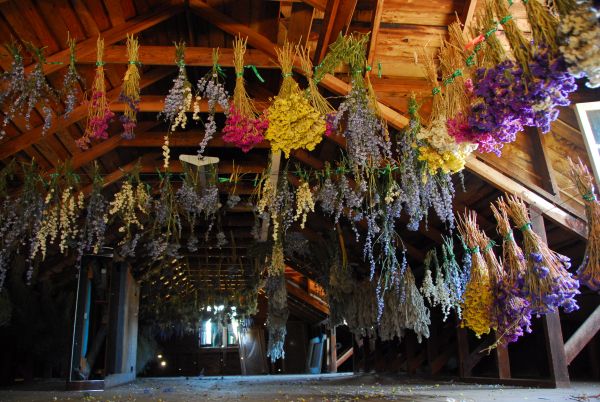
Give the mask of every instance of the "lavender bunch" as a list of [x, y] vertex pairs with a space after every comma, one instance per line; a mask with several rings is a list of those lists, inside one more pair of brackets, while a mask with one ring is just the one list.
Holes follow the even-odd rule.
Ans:
[[332, 216], [336, 214], [338, 202], [338, 191], [335, 185], [331, 179], [331, 177], [327, 176], [320, 186], [316, 194], [316, 201], [320, 203], [321, 209], [326, 215], [330, 215]]
[[173, 81], [173, 85], [165, 98], [163, 111], [158, 115], [165, 119], [169, 124], [169, 130], [174, 131], [179, 127], [185, 129], [188, 121], [186, 113], [191, 108], [193, 99], [192, 86], [188, 78], [185, 67], [185, 42], [175, 43], [176, 59], [176, 63], [178, 67], [178, 74]]
[[212, 70], [198, 81], [197, 85], [200, 96], [208, 101], [208, 117], [205, 123], [205, 132], [204, 137], [199, 146], [198, 155], [201, 157], [209, 141], [216, 135], [217, 128], [215, 119], [217, 103], [223, 109], [224, 113], [228, 113], [229, 109], [229, 103], [228, 99], [229, 95], [224, 86], [219, 80], [219, 76], [224, 75], [218, 63], [219, 54], [216, 48], [213, 52], [213, 65]]
[[0, 139], [6, 134], [5, 128], [14, 116], [18, 109], [17, 99], [22, 104], [21, 98], [22, 94], [26, 92], [27, 84], [20, 45], [13, 43], [5, 46], [13, 58], [10, 71], [6, 72], [2, 74], [2, 82], [6, 90], [0, 92], [0, 105], [6, 101], [9, 101], [9, 107], [2, 124], [2, 129], [0, 132]]
[[474, 79], [474, 95], [477, 99], [472, 103], [468, 122], [471, 132], [469, 140], [478, 144], [480, 152], [492, 152], [499, 155], [504, 144], [512, 142], [516, 139], [516, 134], [523, 129], [524, 124], [522, 111], [526, 106], [526, 96], [527, 90], [523, 75], [523, 69], [519, 67], [512, 61], [508, 59], [494, 67], [488, 68], [479, 68], [476, 72]]
[[90, 253], [97, 254], [104, 244], [107, 227], [108, 217], [107, 211], [108, 203], [102, 194], [103, 180], [99, 173], [97, 165], [95, 165], [95, 169], [93, 181], [93, 189], [88, 201], [85, 214], [85, 218], [78, 245], [78, 263], [80, 263], [84, 253]]
[[267, 351], [267, 355], [273, 362], [285, 356], [284, 347], [285, 337], [287, 333], [286, 326], [289, 314], [287, 303], [287, 293], [285, 276], [283, 272], [278, 273], [280, 274], [268, 276], [265, 285], [265, 289], [268, 299], [268, 314], [266, 324], [269, 336]]
[[63, 80], [63, 86], [62, 91], [64, 95], [65, 108], [63, 118], [67, 120], [74, 109], [77, 102], [77, 95], [79, 91], [79, 83], [84, 81], [83, 80], [77, 71], [75, 63], [76, 63], [75, 53], [76, 45], [76, 41], [69, 37], [67, 42], [70, 52], [70, 60], [68, 68]]
[[348, 156], [351, 164], [360, 169], [365, 169], [371, 164], [378, 165], [384, 161], [391, 159], [391, 153], [390, 142], [385, 140], [386, 132], [385, 127], [381, 120], [377, 115], [370, 104], [367, 90], [359, 79], [353, 78], [351, 90], [339, 107], [333, 123], [334, 127], [339, 127], [343, 118], [346, 118], [346, 128], [342, 134], [347, 140], [347, 144]]
[[525, 103], [521, 112], [524, 125], [538, 127], [545, 133], [550, 132], [550, 124], [558, 118], [559, 114], [557, 107], [570, 105], [569, 94], [577, 89], [574, 77], [568, 73], [565, 59], [561, 56], [555, 58], [547, 45], [539, 45], [537, 49], [533, 52], [529, 67], [531, 78], [527, 83], [527, 91], [525, 95]]
[[[36, 105], [41, 104], [44, 123], [42, 129], [43, 136], [51, 126], [53, 114], [52, 110], [49, 106], [50, 99], [56, 99], [56, 95], [54, 91], [47, 82], [43, 70], [43, 66], [46, 62], [45, 56], [42, 48], [36, 48], [28, 42], [27, 47], [29, 51], [36, 59], [36, 64], [26, 80], [21, 83], [15, 83], [15, 87], [9, 89], [9, 95], [13, 89], [18, 89], [22, 90], [18, 94], [14, 93], [8, 112], [6, 114], [3, 125], [4, 127], [13, 119], [15, 115], [23, 116], [26, 122], [25, 129], [31, 129], [30, 120], [31, 114]], [[24, 73], [20, 71], [22, 67], [22, 59], [19, 46], [10, 46], [9, 50], [13, 56], [14, 60], [13, 71], [11, 71], [11, 77], [14, 73], [15, 78], [21, 78]]]
[[[454, 252], [453, 238], [450, 236], [443, 238], [442, 249], [442, 254], [443, 258], [442, 265], [442, 269], [444, 276], [445, 285], [448, 290], [450, 298], [450, 305], [455, 311], [459, 320], [461, 319], [462, 314], [462, 310], [461, 306], [464, 301], [463, 299], [463, 295], [466, 289], [467, 279], [456, 260]], [[467, 253], [470, 259], [470, 253]], [[446, 318], [445, 314], [444, 321]]]

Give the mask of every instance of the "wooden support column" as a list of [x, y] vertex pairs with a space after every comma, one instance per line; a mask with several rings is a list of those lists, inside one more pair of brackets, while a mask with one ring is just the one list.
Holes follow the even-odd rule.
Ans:
[[551, 195], [556, 196], [560, 194], [559, 188], [557, 184], [554, 171], [552, 167], [550, 158], [547, 152], [546, 140], [540, 129], [535, 127], [526, 127], [525, 132], [528, 138], [530, 138], [533, 144], [533, 153], [532, 157], [535, 170], [540, 177], [541, 181], [541, 187]]
[[322, 28], [315, 51], [313, 61], [315, 65], [319, 64], [322, 60], [327, 52], [329, 45], [335, 41], [340, 33], [345, 34], [350, 23], [358, 0], [328, 0], [325, 12]]
[[328, 369], [329, 373], [337, 373], [337, 344], [336, 331], [336, 327], [332, 327], [329, 332], [330, 332], [328, 341], [329, 343], [329, 367]]
[[456, 331], [457, 331], [457, 340], [459, 363], [459, 377], [462, 378], [471, 377], [471, 369], [467, 363], [469, 355], [469, 347], [467, 329], [458, 327]]
[[568, 340], [565, 344], [565, 352], [567, 364], [571, 363], [583, 349], [594, 337], [600, 329], [600, 305], [594, 311]]
[[[511, 377], [510, 361], [509, 357], [508, 348], [506, 344], [499, 344], [496, 349], [496, 355], [498, 370], [498, 374], [500, 379], [510, 379]], [[499, 334], [495, 333], [496, 340], [498, 339], [498, 335]]]
[[[559, 312], [547, 314], [543, 316], [543, 324], [551, 376], [554, 386], [558, 388], [569, 387], [570, 383], [567, 360], [565, 350], [561, 326]], [[532, 205], [529, 209], [533, 231], [539, 235], [544, 242], [547, 242], [545, 227], [542, 212], [537, 208]]]

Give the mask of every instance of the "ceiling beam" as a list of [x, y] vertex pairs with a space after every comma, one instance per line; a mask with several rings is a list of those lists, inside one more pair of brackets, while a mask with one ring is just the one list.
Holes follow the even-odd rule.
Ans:
[[[190, 9], [202, 18], [224, 31], [232, 35], [248, 36], [248, 43], [255, 48], [262, 51], [273, 59], [277, 59], [276, 46], [271, 40], [245, 25], [239, 23], [228, 16], [210, 6], [206, 3], [200, 0], [189, 0]], [[399, 129], [405, 127], [408, 123], [408, 119], [396, 111], [378, 101], [382, 117], [387, 121], [389, 125]], [[341, 95], [345, 95], [350, 91], [351, 85], [330, 74], [326, 74], [320, 82], [320, 85], [337, 94]], [[299, 59], [294, 60], [294, 65], [297, 72], [303, 73], [301, 68]]]
[[493, 167], [477, 159], [474, 155], [467, 160], [466, 167], [468, 169], [484, 180], [502, 191], [519, 196], [526, 202], [542, 211], [543, 215], [565, 228], [576, 233], [583, 238], [587, 238], [586, 222], [582, 219], [574, 216], [567, 212], [559, 205], [554, 204], [548, 201], [541, 196], [505, 175]]
[[477, 0], [465, 0], [463, 6], [462, 10], [458, 17], [460, 21], [463, 25], [463, 33], [469, 35], [469, 28], [474, 19], [477, 6]]
[[287, 39], [290, 43], [297, 44], [304, 46], [307, 44], [311, 31], [313, 20], [314, 8], [307, 4], [302, 2], [296, 2], [292, 4], [291, 18], [290, 16], [287, 32]]
[[[371, 32], [370, 39], [367, 51], [367, 65], [372, 66], [375, 58], [376, 48], [378, 38], [379, 30], [381, 24], [384, 0], [375, 0], [374, 8], [373, 13], [371, 20]], [[369, 72], [366, 73], [369, 74]]]
[[[143, 95], [138, 105], [139, 111], [142, 112], [162, 112], [164, 108], [164, 103], [165, 97], [162, 95]], [[116, 101], [108, 105], [113, 112], [122, 112], [126, 110], [127, 106], [125, 103]], [[269, 106], [268, 100], [254, 100], [254, 104], [257, 109], [261, 111]], [[206, 99], [202, 99], [199, 103], [199, 111], [205, 113], [209, 111], [208, 103]], [[223, 112], [222, 108], [217, 103], [216, 110], [218, 112]], [[190, 108], [189, 112], [193, 112], [192, 108]]]
[[326, 9], [327, 4], [327, 0], [301, 0], [305, 3], [320, 11], [325, 11]]
[[[139, 60], [144, 65], [152, 65], [175, 66], [175, 46], [167, 46], [141, 45], [139, 49]], [[213, 66], [212, 53], [214, 49], [209, 47], [185, 47], [185, 62], [186, 66]], [[254, 65], [259, 68], [279, 68], [278, 63], [263, 52], [255, 49], [247, 49], [244, 58], [244, 62], [248, 65]], [[128, 64], [128, 59], [126, 46], [118, 45], [105, 47], [104, 58], [104, 62], [111, 64]], [[219, 64], [223, 67], [234, 67], [233, 62], [233, 48], [219, 48]], [[96, 64], [96, 55], [95, 54], [78, 55], [77, 63], [86, 64]]]
[[[44, 137], [42, 124], [30, 130], [8, 140], [0, 145], [0, 160], [7, 158], [24, 149], [34, 144]], [[53, 119], [51, 127], [46, 131], [45, 137], [65, 129], [69, 126], [87, 117], [88, 109], [87, 102], [73, 109], [73, 111], [67, 120], [62, 116], [58, 116]], [[173, 70], [164, 68], [156, 68], [145, 73], [140, 82], [140, 88], [144, 88], [167, 76], [173, 72]], [[119, 95], [121, 88], [117, 87], [106, 93], [109, 100], [114, 101]]]
[[[164, 1], [162, 5], [151, 12], [144, 15], [138, 16], [126, 22], [101, 33], [101, 37], [103, 37], [105, 46], [107, 46], [125, 39], [127, 34], [136, 34], [152, 27], [182, 12], [184, 8], [182, 2], [178, 1]], [[69, 62], [70, 53], [69, 48], [55, 53], [46, 57], [48, 63], [43, 65], [44, 73], [49, 74], [67, 66]], [[76, 54], [77, 58], [96, 56], [96, 37], [92, 37], [81, 41], [76, 45]], [[30, 73], [33, 69], [35, 65], [31, 65], [26, 68], [26, 73]]]
[[328, 0], [324, 18], [321, 30], [313, 58], [313, 64], [318, 65], [323, 59], [328, 51], [329, 45], [335, 41], [340, 34], [345, 35], [351, 21], [358, 0]]

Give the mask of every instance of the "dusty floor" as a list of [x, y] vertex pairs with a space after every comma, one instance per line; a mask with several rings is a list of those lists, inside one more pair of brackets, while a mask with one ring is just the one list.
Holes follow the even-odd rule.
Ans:
[[133, 383], [114, 388], [101, 392], [70, 392], [47, 390], [53, 386], [46, 384], [39, 384], [34, 391], [31, 386], [11, 389], [0, 389], [0, 402], [27, 401], [36, 402], [57, 401], [112, 402], [123, 401], [152, 402], [215, 401], [245, 401], [249, 402], [270, 401], [295, 401], [299, 402], [318, 401], [443, 401], [447, 402], [496, 401], [596, 401], [600, 402], [600, 383], [575, 383], [570, 389], [536, 389], [489, 385], [464, 384], [451, 382], [419, 382], [387, 376], [371, 375], [354, 376], [345, 374], [313, 376], [296, 375], [247, 377], [164, 378], [140, 379]]

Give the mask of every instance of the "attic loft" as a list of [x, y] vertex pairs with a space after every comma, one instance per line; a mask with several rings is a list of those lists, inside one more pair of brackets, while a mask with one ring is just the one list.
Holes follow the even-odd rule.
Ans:
[[[169, 0], [5, 0], [0, 2], [1, 75], [0, 192], [0, 338], [7, 347], [0, 359], [0, 400], [48, 400], [50, 391], [36, 392], [44, 382], [59, 399], [80, 398], [82, 390], [102, 390], [107, 401], [126, 392], [140, 400], [205, 398], [275, 400], [283, 393], [292, 399], [459, 398], [486, 400], [503, 397], [495, 387], [480, 389], [470, 383], [515, 387], [515, 396], [559, 400], [594, 394], [600, 375], [598, 350], [600, 270], [596, 246], [600, 240], [595, 183], [600, 173], [597, 154], [600, 51], [595, 44], [600, 37], [597, 3], [565, 1], [446, 0], [416, 3], [406, 0]], [[414, 385], [418, 395], [402, 389]], [[434, 393], [430, 380], [442, 386]]]

